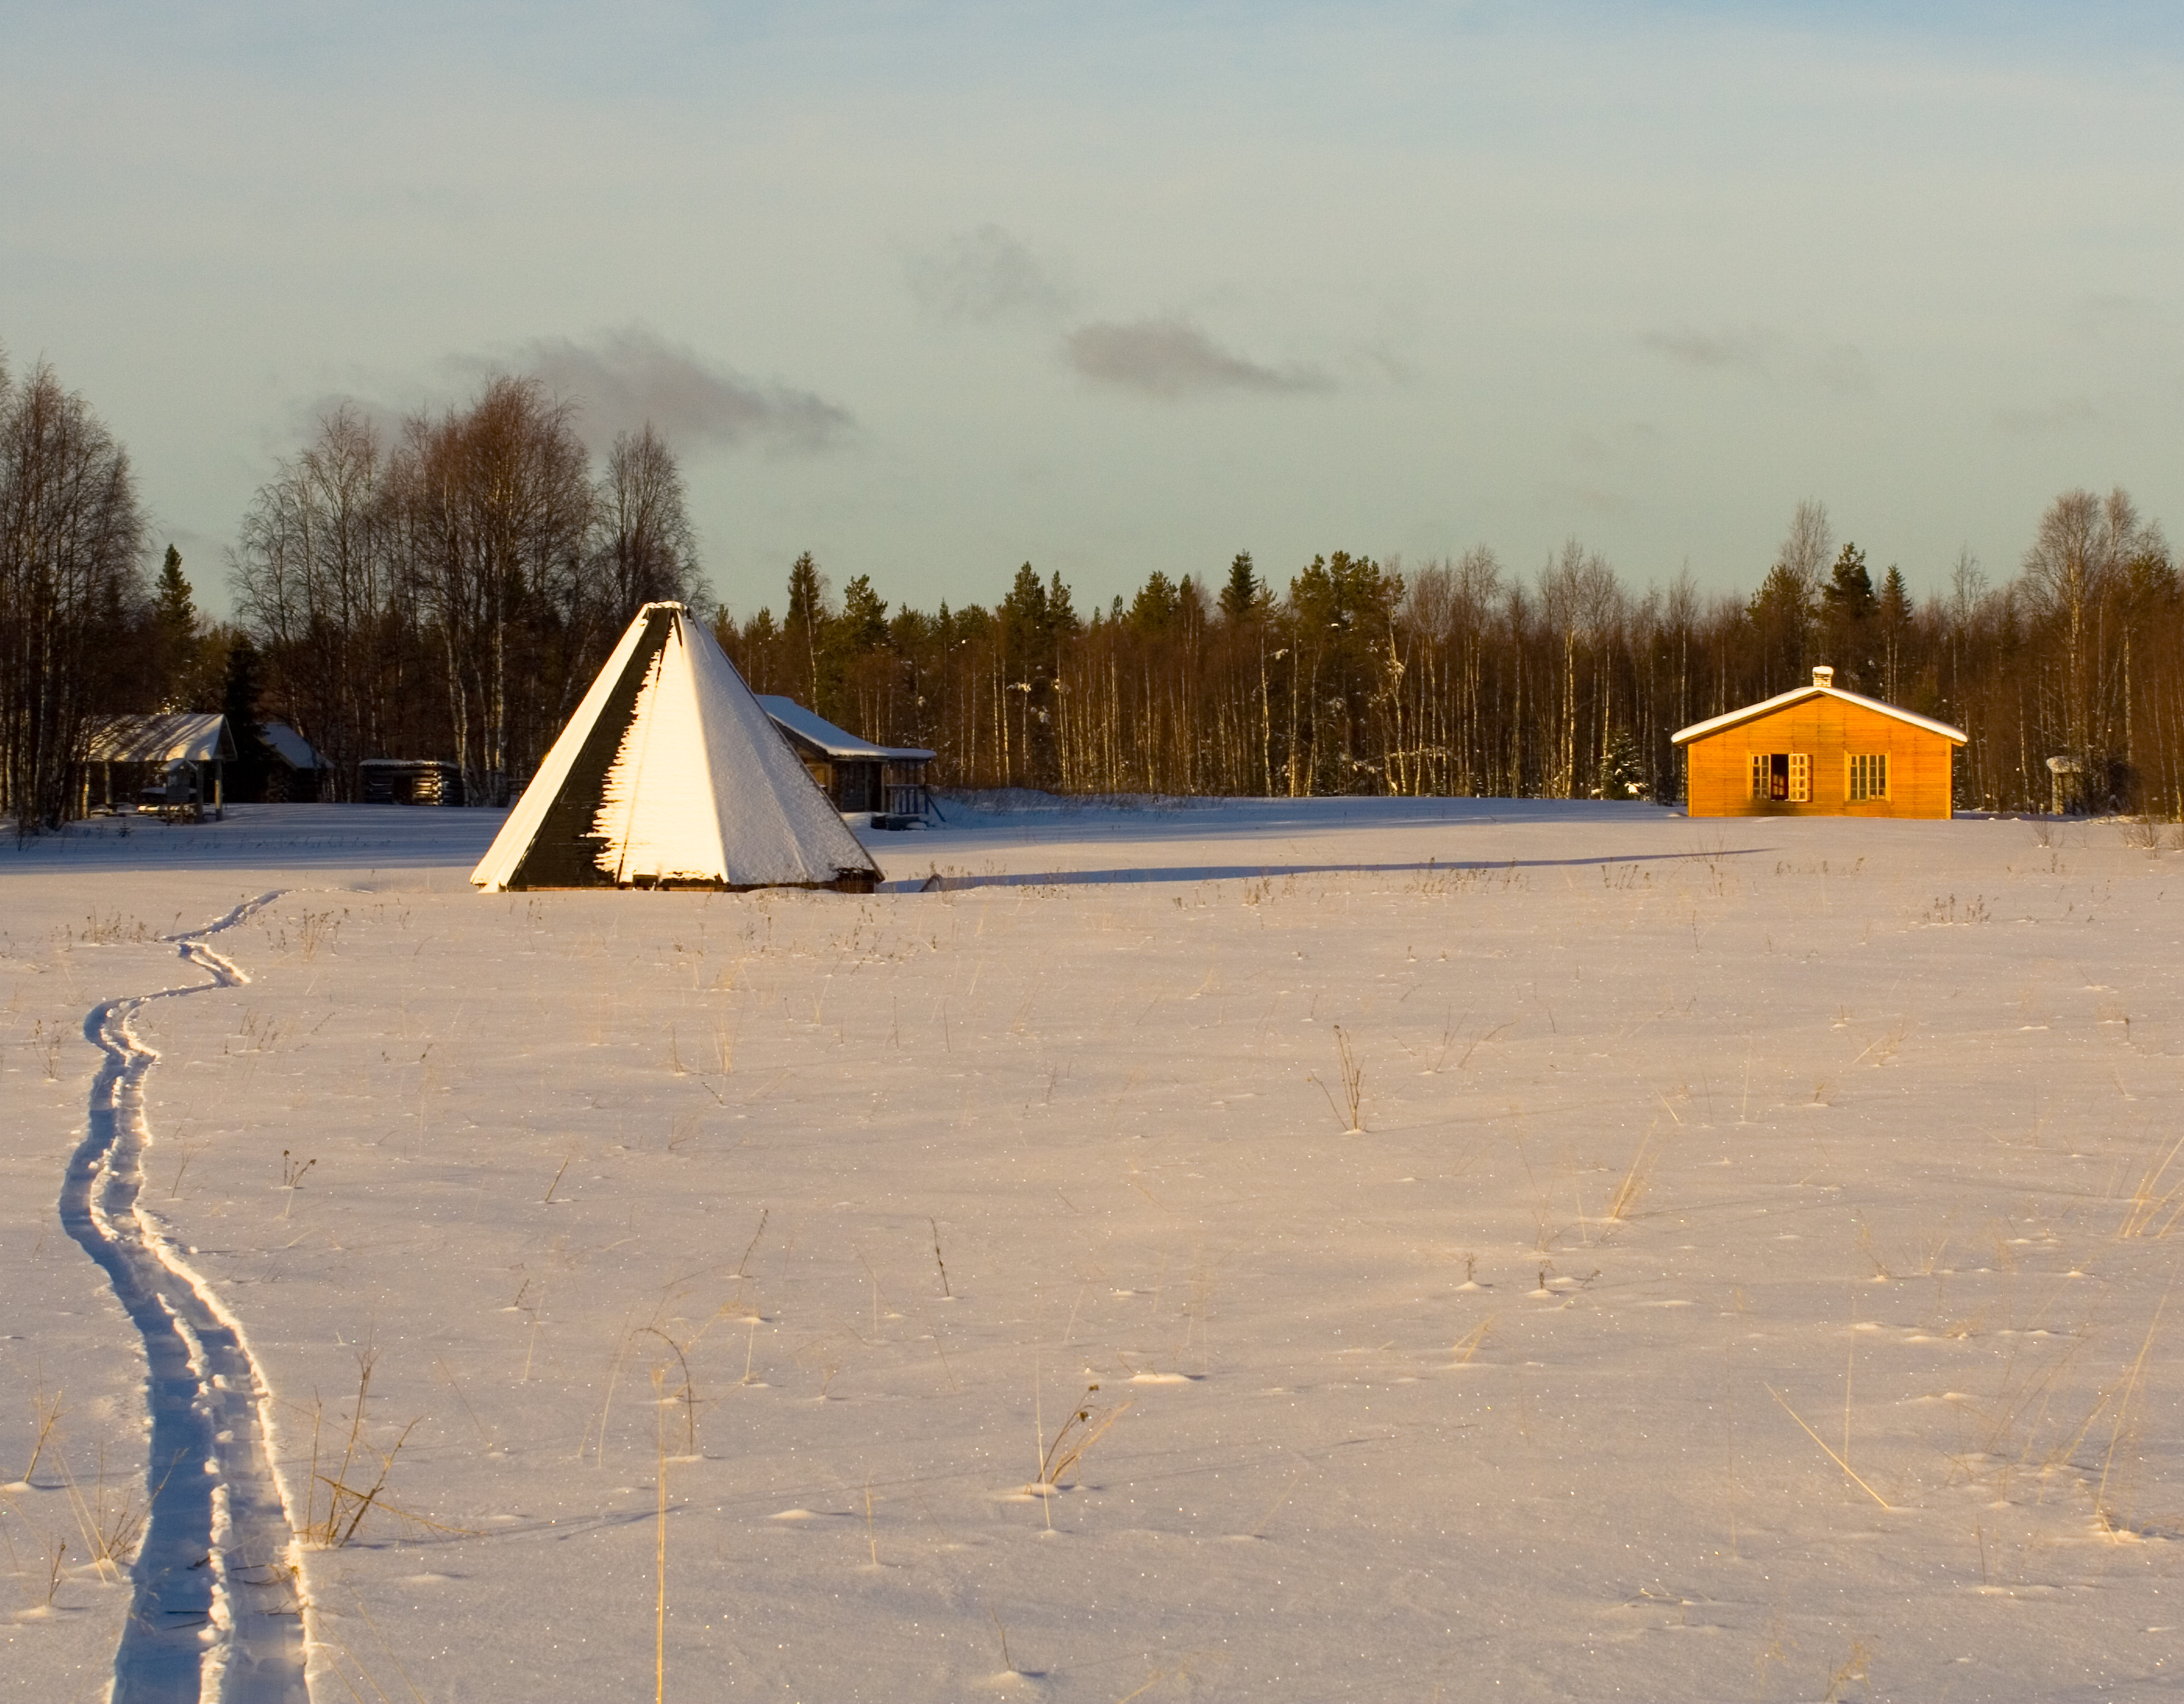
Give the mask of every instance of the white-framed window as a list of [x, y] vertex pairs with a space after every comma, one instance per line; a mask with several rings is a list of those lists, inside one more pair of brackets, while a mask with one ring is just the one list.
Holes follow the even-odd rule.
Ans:
[[1811, 800], [1811, 755], [1800, 753], [1754, 753], [1751, 759], [1751, 797], [1756, 799], [1791, 803], [1806, 803]]
[[1888, 799], [1889, 795], [1888, 760], [1886, 754], [1852, 754], [1848, 756], [1847, 797], [1852, 802]]

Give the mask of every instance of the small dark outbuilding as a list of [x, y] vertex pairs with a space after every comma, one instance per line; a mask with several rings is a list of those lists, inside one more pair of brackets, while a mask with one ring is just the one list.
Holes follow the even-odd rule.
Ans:
[[759, 702], [839, 812], [873, 814], [877, 828], [903, 826], [933, 813], [925, 772], [937, 754], [928, 749], [882, 746], [850, 733], [785, 696], [760, 694]]
[[452, 762], [438, 760], [370, 758], [359, 763], [359, 798], [362, 803], [461, 806], [465, 801], [461, 769]]
[[260, 729], [260, 743], [266, 754], [262, 794], [265, 803], [315, 803], [326, 798], [332, 771], [324, 756], [290, 725], [278, 721], [265, 723]]

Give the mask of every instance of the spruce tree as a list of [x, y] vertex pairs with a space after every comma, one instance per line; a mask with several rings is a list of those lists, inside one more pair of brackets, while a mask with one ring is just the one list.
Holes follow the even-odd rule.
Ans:
[[1225, 619], [1234, 623], [1263, 610], [1267, 599], [1266, 589], [1256, 576], [1252, 559], [1248, 552], [1240, 552], [1233, 559], [1227, 582], [1219, 595], [1219, 606]]
[[156, 690], [160, 710], [176, 710], [204, 707], [193, 702], [199, 693], [201, 638], [198, 615], [193, 604], [193, 588], [183, 573], [183, 560], [178, 549], [170, 543], [153, 587], [153, 625]]

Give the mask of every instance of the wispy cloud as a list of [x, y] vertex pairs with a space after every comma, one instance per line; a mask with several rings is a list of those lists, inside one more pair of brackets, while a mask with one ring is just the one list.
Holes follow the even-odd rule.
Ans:
[[450, 365], [468, 372], [512, 371], [537, 376], [554, 393], [578, 405], [578, 432], [588, 442], [602, 445], [621, 431], [635, 429], [649, 420], [672, 442], [738, 447], [753, 444], [781, 451], [814, 452], [833, 446], [854, 428], [850, 411], [808, 390], [752, 379], [714, 364], [642, 328], [628, 328], [582, 341], [540, 337], [520, 346], [507, 358], [458, 357]]
[[2162, 322], [2164, 315], [2158, 304], [2144, 298], [2114, 292], [2090, 294], [2080, 300], [2070, 320], [2080, 334], [2096, 338], [2121, 337], [2142, 338]]
[[1221, 347], [1197, 326], [1178, 318], [1151, 318], [1127, 322], [1095, 321], [1068, 332], [1064, 345], [1067, 362], [1079, 375], [1095, 382], [1162, 399], [1176, 399], [1190, 394], [1234, 390], [1295, 393], [1331, 390], [1334, 381], [1319, 368], [1304, 364], [1273, 368]]
[[1995, 425], [2003, 431], [2015, 434], [2033, 435], [2055, 432], [2094, 423], [2100, 418], [2098, 411], [2091, 402], [2082, 399], [2065, 399], [2039, 406], [1997, 409], [1993, 416]]
[[1779, 336], [1757, 326], [1738, 330], [1709, 332], [1691, 330], [1645, 334], [1644, 345], [1678, 365], [1702, 370], [1741, 370], [1763, 376], [1769, 373], [1769, 352], [1779, 341]]
[[1813, 386], [1838, 394], [1862, 393], [1872, 387], [1865, 358], [1856, 346], [1846, 343], [1813, 344], [1775, 328], [1753, 325], [1713, 331], [1693, 329], [1646, 333], [1641, 339], [1645, 347], [1677, 365], [1698, 372], [1735, 372], [1774, 382]]
[[914, 299], [926, 314], [944, 320], [984, 324], [1020, 315], [1050, 315], [1064, 309], [1070, 294], [1053, 273], [1023, 242], [996, 224], [949, 237], [930, 248], [912, 251], [905, 256], [905, 276]]

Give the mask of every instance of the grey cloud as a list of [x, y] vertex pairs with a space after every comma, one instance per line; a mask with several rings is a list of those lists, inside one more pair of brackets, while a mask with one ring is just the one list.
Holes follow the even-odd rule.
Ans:
[[1641, 339], [1646, 347], [1673, 362], [1696, 371], [1741, 372], [1763, 380], [1814, 386], [1836, 394], [1860, 393], [1871, 388], [1870, 376], [1862, 352], [1852, 344], [1811, 345], [1771, 327], [1757, 325], [1713, 331], [1695, 330], [1647, 333]]
[[298, 443], [315, 437], [322, 422], [343, 409], [373, 429], [383, 449], [399, 442], [408, 410], [353, 391], [330, 391], [291, 404], [287, 409], [284, 428], [266, 433], [264, 447], [270, 458], [292, 454]]
[[1639, 504], [1627, 495], [1597, 483], [1551, 482], [1543, 486], [1540, 509], [1549, 514], [1565, 514], [1573, 509], [1603, 517], [1623, 517], [1639, 513]]
[[2100, 416], [2092, 403], [2074, 398], [2032, 408], [2005, 408], [1997, 409], [1993, 417], [1996, 425], [2003, 431], [2019, 434], [2039, 434], [2061, 431], [2095, 422]]
[[1854, 345], [1832, 345], [1822, 352], [1813, 365], [1812, 376], [1822, 387], [1839, 394], [1861, 394], [1871, 389], [1871, 381], [1864, 357]]
[[709, 443], [730, 447], [755, 444], [778, 450], [811, 452], [829, 448], [852, 430], [855, 421], [849, 410], [807, 390], [756, 381], [707, 362], [692, 350], [668, 343], [655, 334], [635, 328], [607, 333], [583, 343], [566, 338], [540, 338], [521, 346], [505, 361], [460, 357], [454, 365], [475, 371], [511, 370], [536, 376], [553, 392], [578, 405], [578, 433], [595, 446], [649, 420], [670, 440], [682, 444]]
[[1650, 464], [1657, 459], [1663, 436], [1659, 427], [1645, 421], [1630, 421], [1598, 430], [1581, 429], [1572, 435], [1570, 448], [1574, 456], [1586, 465], [1598, 467], [1632, 464]]
[[990, 224], [951, 237], [933, 248], [907, 254], [904, 266], [912, 295], [925, 312], [940, 320], [989, 324], [1018, 313], [1046, 315], [1059, 312], [1067, 305], [1067, 293], [1049, 270], [1022, 242], [998, 226]]
[[1100, 383], [1166, 400], [1191, 393], [1231, 390], [1294, 393], [1330, 390], [1333, 381], [1319, 368], [1306, 365], [1272, 368], [1222, 348], [1201, 330], [1180, 319], [1156, 318], [1126, 322], [1101, 321], [1087, 324], [1068, 333], [1064, 342], [1067, 362], [1080, 376]]
[[1767, 354], [1777, 338], [1759, 327], [1712, 333], [1692, 331], [1646, 333], [1643, 340], [1646, 347], [1679, 364], [1696, 369], [1711, 370], [1744, 370], [1764, 376], [1768, 370]]

